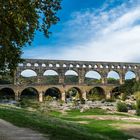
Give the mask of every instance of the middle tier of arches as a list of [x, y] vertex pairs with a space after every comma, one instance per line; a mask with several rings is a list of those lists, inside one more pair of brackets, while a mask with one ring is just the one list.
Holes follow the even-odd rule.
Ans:
[[[135, 78], [138, 82], [139, 78], [139, 73], [135, 71], [125, 70], [127, 71], [122, 71], [110, 70], [106, 71], [94, 70], [89, 70], [75, 69], [66, 70], [62, 69], [54, 70], [56, 69], [50, 69], [42, 71], [39, 71], [35, 69], [26, 69], [19, 72], [18, 71], [17, 79], [21, 78], [30, 79], [30, 78], [34, 80], [32, 81], [35, 83], [42, 83], [42, 81], [44, 81], [48, 84], [49, 84], [48, 77], [54, 77], [53, 82], [54, 80], [54, 84], [71, 84], [69, 83], [76, 84], [112, 84], [123, 84], [126, 79], [130, 79]], [[47, 80], [45, 81], [45, 80], [42, 80], [46, 78]], [[115, 83], [113, 81], [115, 78]]]

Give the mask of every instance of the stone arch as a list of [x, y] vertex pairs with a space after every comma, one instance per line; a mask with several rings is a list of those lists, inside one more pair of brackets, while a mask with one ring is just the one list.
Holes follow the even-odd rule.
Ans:
[[69, 67], [72, 68], [75, 66], [72, 64], [70, 64]]
[[120, 78], [119, 72], [112, 70], [108, 72], [107, 79], [107, 83], [110, 84], [119, 84]]
[[61, 66], [60, 65], [58, 62], [56, 65], [57, 68]]
[[81, 66], [78, 64], [76, 64], [76, 68], [79, 68]]
[[20, 78], [19, 76], [18, 82], [21, 84], [30, 84], [38, 82], [37, 81], [37, 72], [31, 69], [27, 69], [23, 70], [20, 74]]
[[54, 70], [46, 70], [43, 74], [43, 83], [48, 84], [58, 84], [59, 82], [59, 77], [58, 73]]
[[52, 99], [56, 100], [61, 99], [61, 95], [62, 97], [60, 89], [56, 87], [51, 87], [49, 88], [45, 91], [45, 92], [44, 96], [45, 100], [49, 100], [50, 98], [50, 97], [52, 97], [51, 100]]
[[68, 89], [66, 93], [66, 101], [78, 100], [82, 99], [82, 92], [80, 88], [76, 87], [72, 87]]
[[50, 62], [49, 67], [53, 67], [53, 64], [51, 63]]
[[13, 89], [11, 88], [6, 87], [1, 89], [0, 90], [0, 100], [15, 100], [15, 93]]
[[38, 100], [37, 101], [39, 100], [39, 93], [37, 89], [33, 87], [26, 87], [28, 88], [23, 89], [20, 94], [20, 98], [21, 100], [26, 99]]
[[65, 73], [64, 83], [70, 84], [74, 84], [78, 83], [78, 73], [76, 71], [72, 70], [67, 70]]
[[31, 63], [27, 63], [26, 65], [27, 67], [31, 67]]
[[106, 98], [105, 91], [102, 87], [95, 87], [91, 89], [90, 89], [89, 93], [87, 95], [87, 99], [90, 100], [95, 101], [93, 100], [98, 100], [105, 99]]
[[85, 77], [85, 83], [90, 84], [97, 83], [101, 83], [101, 74], [97, 71], [93, 70], [89, 70], [91, 71], [86, 72]]
[[132, 79], [136, 78], [137, 75], [136, 74], [134, 71], [128, 70], [125, 74], [125, 80]]
[[34, 67], [39, 67], [39, 64], [38, 63], [34, 63]]
[[115, 87], [111, 90], [110, 94], [111, 92], [111, 98], [114, 99], [121, 99], [121, 96], [122, 94], [119, 86]]
[[37, 76], [37, 74], [34, 70], [30, 69], [26, 69], [24, 70], [19, 74], [23, 77], [33, 77]]
[[46, 67], [46, 64], [44, 63], [42, 63], [41, 67]]
[[64, 63], [63, 66], [65, 68], [68, 66]]

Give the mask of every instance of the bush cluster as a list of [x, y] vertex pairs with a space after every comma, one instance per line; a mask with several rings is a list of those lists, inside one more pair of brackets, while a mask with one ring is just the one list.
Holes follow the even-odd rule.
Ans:
[[126, 104], [120, 101], [117, 103], [117, 111], [122, 112], [128, 112], [128, 109]]

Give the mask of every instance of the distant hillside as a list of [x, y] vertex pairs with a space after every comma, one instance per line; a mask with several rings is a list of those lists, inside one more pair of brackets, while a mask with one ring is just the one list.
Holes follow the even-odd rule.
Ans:
[[[52, 75], [54, 76], [47, 76], [42, 78], [44, 79], [40, 79], [41, 83], [52, 84], [58, 84], [59, 81], [58, 76]], [[69, 75], [65, 77], [65, 79], [64, 83], [73, 84], [79, 83], [78, 82], [78, 76]], [[20, 81], [22, 83], [31, 83], [29, 84], [33, 83], [37, 83], [37, 81], [36, 77], [24, 78], [22, 77]], [[85, 83], [90, 84], [96, 83], [100, 83], [100, 80], [91, 78], [85, 78]]]

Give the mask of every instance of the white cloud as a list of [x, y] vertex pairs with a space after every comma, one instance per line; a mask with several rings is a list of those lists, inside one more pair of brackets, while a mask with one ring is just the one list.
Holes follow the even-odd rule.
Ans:
[[101, 61], [140, 61], [140, 24], [138, 24], [140, 20], [140, 3], [137, 3], [136, 7], [135, 4], [132, 0], [128, 4], [125, 3], [115, 8], [106, 11], [107, 5], [102, 9], [95, 11], [95, 9], [88, 9], [81, 12], [76, 12], [72, 14], [72, 19], [64, 24], [64, 28], [61, 33], [58, 33], [59, 39], [64, 41], [65, 46], [59, 46], [62, 42], [59, 44], [57, 44], [57, 48], [50, 47], [46, 47], [42, 46], [35, 49], [25, 50], [25, 57], [37, 58], [58, 59], [84, 60]]

